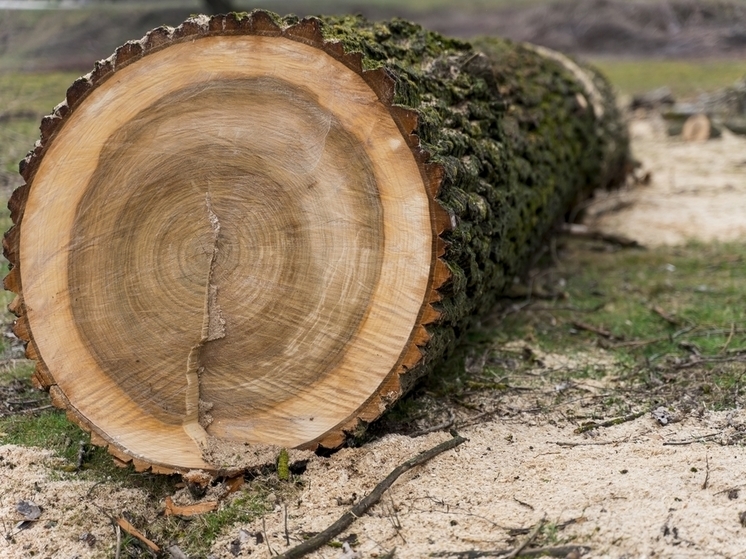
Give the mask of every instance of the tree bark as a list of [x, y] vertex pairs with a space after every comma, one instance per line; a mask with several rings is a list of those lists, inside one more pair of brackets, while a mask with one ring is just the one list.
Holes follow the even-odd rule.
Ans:
[[37, 362], [35, 381], [50, 390], [54, 401], [122, 461], [133, 461], [137, 469], [227, 471], [246, 467], [237, 454], [261, 454], [262, 444], [307, 449], [339, 447], [347, 434], [374, 419], [442, 359], [520, 271], [554, 223], [595, 188], [612, 186], [623, 179], [628, 155], [627, 137], [608, 84], [600, 75], [553, 51], [490, 38], [471, 43], [447, 38], [402, 20], [372, 24], [358, 17], [297, 19], [260, 12], [193, 18], [176, 28], [159, 28], [123, 46], [69, 88], [66, 100], [41, 122], [41, 139], [20, 166], [25, 181], [9, 202], [14, 223], [3, 244], [12, 269], [4, 284], [15, 293], [16, 334], [28, 342], [26, 354]]

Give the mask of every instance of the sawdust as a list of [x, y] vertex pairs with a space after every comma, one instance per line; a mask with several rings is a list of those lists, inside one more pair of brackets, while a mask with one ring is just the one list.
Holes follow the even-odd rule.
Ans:
[[[249, 470], [255, 470], [268, 466], [274, 466], [278, 456], [283, 449], [279, 446], [260, 444], [244, 444], [208, 435], [207, 444], [203, 449], [203, 458], [207, 463], [219, 465], [220, 469], [227, 474]], [[311, 451], [294, 449], [288, 449], [289, 459], [290, 464], [305, 461], [315, 454]]]
[[[112, 518], [121, 517], [125, 512], [147, 521], [155, 518], [160, 510], [145, 491], [109, 482], [99, 483], [70, 479], [61, 474], [62, 461], [47, 450], [3, 444], [0, 448], [0, 526], [3, 536], [0, 540], [0, 558], [22, 558], [31, 557], [77, 559], [113, 557], [116, 541]], [[17, 503], [23, 500], [31, 500], [43, 510], [40, 518], [24, 530], [17, 526], [23, 518], [16, 510]]]
[[[469, 438], [469, 442], [404, 475], [369, 513], [359, 519], [342, 539], [354, 532], [362, 557], [379, 557], [396, 547], [398, 557], [425, 557], [434, 552], [513, 548], [522, 538], [511, 533], [528, 530], [546, 515], [550, 528], [556, 530], [555, 543], [571, 542], [592, 548], [589, 557], [698, 556], [735, 556], [746, 551], [746, 541], [738, 514], [746, 509], [745, 497], [729, 498], [727, 489], [743, 486], [746, 467], [743, 449], [709, 442], [667, 447], [666, 442], [686, 441], [743, 427], [746, 412], [710, 413], [701, 418], [689, 416], [678, 423], [661, 426], [650, 416], [602, 430], [595, 438], [574, 434], [572, 427], [543, 422], [532, 427], [520, 420], [501, 420], [465, 429], [461, 434]], [[288, 503], [288, 530], [293, 544], [300, 542], [302, 533], [322, 531], [350, 507], [343, 504], [367, 494], [394, 466], [449, 437], [444, 432], [414, 439], [391, 435], [364, 448], [343, 450], [328, 459], [313, 458], [304, 476], [306, 487], [296, 502]], [[286, 550], [283, 506], [279, 505], [262, 520], [241, 527], [249, 533], [264, 532], [274, 552]], [[235, 528], [215, 543], [212, 554], [223, 559], [234, 556], [228, 550], [240, 527]], [[269, 557], [267, 542], [248, 541], [242, 548], [243, 556]], [[308, 557], [338, 557], [342, 552], [328, 548]]]
[[680, 137], [668, 137], [664, 120], [657, 115], [633, 118], [630, 124], [633, 155], [652, 176], [649, 185], [613, 192], [588, 208], [586, 224], [605, 232], [634, 239], [645, 246], [678, 245], [693, 241], [736, 241], [746, 238], [746, 138], [724, 130], [721, 138], [712, 139], [706, 142], [684, 142]]

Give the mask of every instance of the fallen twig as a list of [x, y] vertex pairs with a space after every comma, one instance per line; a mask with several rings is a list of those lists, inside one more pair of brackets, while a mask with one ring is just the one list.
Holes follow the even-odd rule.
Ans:
[[729, 335], [726, 341], [723, 346], [719, 352], [721, 354], [725, 353], [727, 350], [732, 340], [735, 333], [735, 323], [731, 323], [731, 327]]
[[667, 322], [672, 325], [676, 326], [680, 325], [680, 321], [676, 319], [676, 318], [669, 314], [659, 306], [654, 306], [650, 308], [653, 312], [662, 318]]
[[492, 416], [496, 414], [501, 410], [498, 409], [482, 412], [471, 418], [467, 421], [460, 423], [455, 427], [458, 429], [462, 429], [465, 427], [471, 426], [480, 423], [484, 419], [488, 417]]
[[590, 446], [596, 446], [618, 444], [627, 442], [627, 440], [614, 440], [612, 441], [600, 441], [578, 442], [568, 442], [556, 441], [550, 444], [553, 444], [564, 447]]
[[703, 490], [706, 490], [708, 486], [710, 469], [709, 466], [709, 458], [707, 454], [706, 457], [706, 473], [704, 481], [702, 487]]
[[532, 510], [534, 510], [534, 507], [528, 503], [525, 502], [518, 499], [514, 496], [513, 499], [515, 501], [519, 504]]
[[[563, 546], [534, 548], [525, 550], [521, 553], [521, 557], [541, 557], [545, 556], [565, 558], [574, 551], [579, 557], [591, 551], [590, 547], [573, 545], [565, 545]], [[473, 550], [456, 552], [450, 551], [430, 553], [430, 557], [452, 557], [456, 559], [476, 559], [484, 557], [503, 557], [511, 550], [485, 550], [481, 551]]]
[[719, 363], [742, 362], [746, 360], [746, 356], [742, 355], [738, 355], [730, 357], [708, 356], [697, 355], [694, 360], [676, 365], [672, 367], [677, 370], [685, 369], [708, 363]]
[[284, 552], [276, 557], [284, 559], [293, 559], [302, 557], [306, 554], [318, 549], [343, 532], [353, 523], [355, 519], [363, 515], [371, 507], [378, 502], [387, 489], [405, 472], [428, 461], [438, 455], [467, 441], [463, 436], [455, 435], [450, 439], [406, 461], [397, 467], [367, 495], [328, 528], [295, 547]]
[[438, 431], [444, 431], [448, 429], [453, 426], [455, 420], [453, 412], [449, 408], [448, 412], [449, 418], [444, 422], [440, 424], [423, 429], [410, 434], [409, 436], [412, 438], [418, 437], [427, 434]]
[[621, 424], [627, 422], [637, 419], [647, 413], [647, 410], [645, 410], [599, 423], [591, 422], [582, 425], [574, 430], [577, 435], [594, 429], [600, 427], [608, 427]]
[[268, 549], [270, 557], [271, 557], [275, 554], [270, 544], [268, 535], [266, 529], [266, 523], [265, 518], [266, 517], [262, 516], [262, 530], [264, 541], [266, 542]]
[[718, 329], [704, 330], [691, 335], [697, 337], [707, 337], [717, 335], [730, 335], [731, 331], [734, 334], [739, 334], [746, 333], [746, 328], [737, 328], [722, 329]]
[[743, 483], [742, 485], [732, 486], [717, 492], [713, 494], [718, 495], [731, 492], [732, 491], [737, 491], [744, 487]]
[[[575, 524], [586, 519], [583, 517], [576, 517], [555, 525], [554, 527], [558, 530], [563, 530], [568, 526]], [[524, 535], [529, 534], [530, 530], [529, 528], [512, 528], [507, 531], [510, 536]]]
[[699, 326], [695, 324], [684, 327], [671, 335], [671, 341], [672, 341], [681, 336], [698, 329], [700, 327]]
[[12, 415], [27, 414], [31, 414], [43, 411], [54, 408], [54, 406], [50, 404], [51, 405], [46, 405], [38, 407], [18, 410], [13, 412], [9, 413], [0, 414], [0, 417], [4, 417]]
[[704, 442], [721, 434], [720, 432], [718, 432], [686, 440], [678, 441], [666, 441], [662, 443], [665, 446], [683, 446], [688, 445], [699, 442]]
[[287, 504], [283, 502], [284, 512], [284, 532], [287, 546], [290, 546], [290, 540], [288, 526], [288, 517]]
[[120, 559], [121, 551], [121, 528], [118, 523], [115, 525], [116, 539], [116, 546], [115, 559]]
[[513, 559], [522, 553], [532, 542], [536, 537], [543, 526], [545, 522], [546, 518], [546, 513], [532, 530], [522, 544], [513, 549], [510, 553], [505, 556], [505, 559]]
[[572, 326], [578, 329], [591, 332], [608, 339], [614, 339], [615, 337], [612, 333], [607, 330], [582, 322], [578, 321], [573, 321]]

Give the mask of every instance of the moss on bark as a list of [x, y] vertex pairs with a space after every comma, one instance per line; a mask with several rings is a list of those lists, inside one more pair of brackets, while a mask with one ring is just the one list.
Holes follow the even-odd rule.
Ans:
[[555, 222], [577, 201], [599, 187], [609, 187], [622, 179], [628, 156], [628, 140], [608, 82], [591, 68], [583, 68], [597, 95], [598, 109], [587, 86], [560, 61], [543, 55], [530, 47], [495, 38], [482, 38], [472, 43], [447, 38], [400, 19], [374, 24], [359, 17], [325, 18], [323, 32], [327, 38], [343, 41], [346, 50], [361, 52], [365, 68], [385, 67], [396, 82], [395, 103], [415, 110], [421, 115], [417, 131], [423, 146], [446, 171], [438, 201], [452, 214], [456, 227], [445, 236], [448, 246], [444, 259], [452, 273], [452, 280], [441, 289], [443, 321], [428, 328], [432, 336], [422, 363], [403, 378], [405, 390], [453, 349], [461, 335], [491, 308], [503, 289], [525, 266]]

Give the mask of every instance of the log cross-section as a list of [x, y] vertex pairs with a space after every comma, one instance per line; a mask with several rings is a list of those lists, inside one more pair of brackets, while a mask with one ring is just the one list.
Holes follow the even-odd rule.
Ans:
[[[208, 451], [219, 444], [297, 448], [336, 447], [359, 423], [373, 420], [450, 348], [480, 309], [484, 310], [551, 224], [578, 195], [617, 178], [626, 148], [622, 132], [607, 132], [617, 113], [595, 114], [593, 109], [612, 97], [586, 91], [578, 72], [530, 49], [491, 42], [479, 50], [399, 21], [374, 25], [357, 18], [295, 20], [261, 12], [192, 18], [177, 28], [160, 28], [121, 48], [72, 85], [65, 100], [42, 124], [42, 138], [20, 167], [26, 181], [9, 202], [15, 227], [5, 235], [5, 252], [13, 266], [5, 285], [15, 292], [16, 333], [28, 342], [27, 355], [37, 361], [36, 382], [52, 391], [53, 400], [120, 459], [154, 471], [227, 470], [241, 467]], [[549, 88], [530, 81], [513, 86], [500, 70], [524, 63], [551, 76]], [[547, 153], [538, 130], [557, 143], [557, 153]]]

